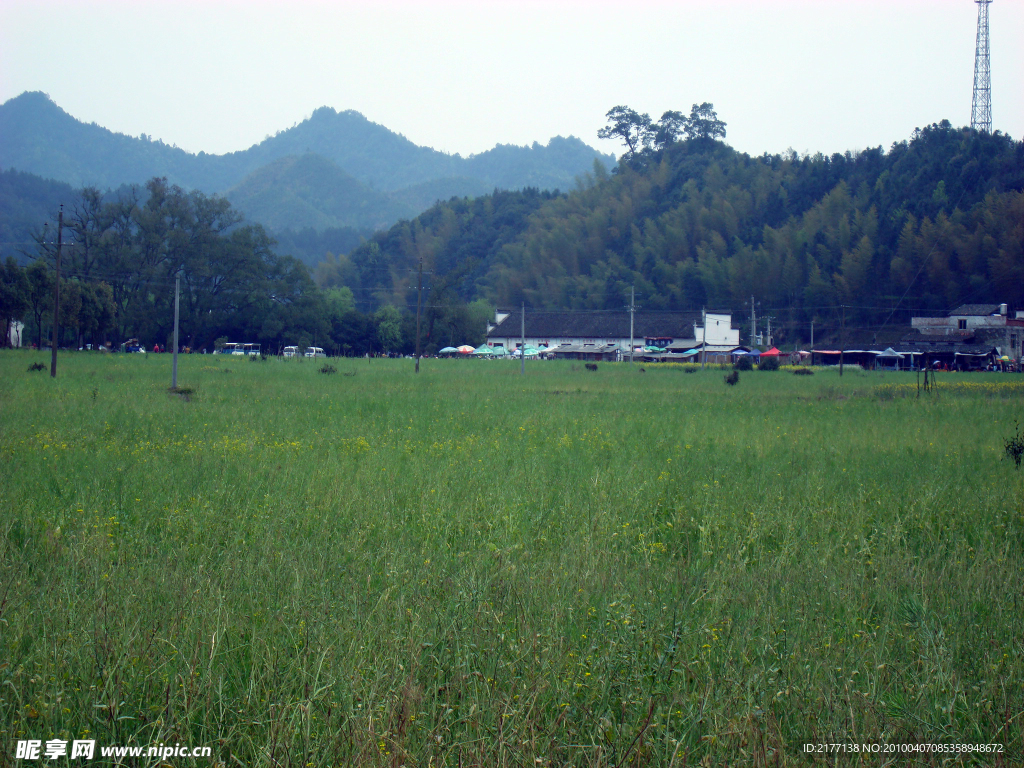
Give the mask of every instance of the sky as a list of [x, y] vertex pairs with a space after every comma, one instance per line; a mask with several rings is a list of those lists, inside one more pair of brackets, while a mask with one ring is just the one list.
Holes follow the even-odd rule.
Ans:
[[[622, 145], [595, 137], [609, 109], [622, 104], [657, 119], [666, 109], [688, 113], [693, 103], [710, 102], [727, 126], [726, 143], [749, 154], [796, 152], [803, 154], [855, 151], [908, 139], [915, 128], [946, 119], [958, 126], [970, 124], [978, 5], [970, 0], [617, 0], [476, 1], [428, 0], [241, 2], [233, 0], [0, 0], [0, 103], [27, 91], [43, 91], [73, 117], [133, 136], [144, 134], [192, 152], [222, 153], [244, 149], [305, 119], [319, 106], [354, 110], [421, 145], [465, 156], [502, 144], [527, 145], [570, 134], [603, 151], [620, 154]], [[993, 126], [1019, 140], [1024, 136], [1024, 0], [992, 0], [990, 11]]]

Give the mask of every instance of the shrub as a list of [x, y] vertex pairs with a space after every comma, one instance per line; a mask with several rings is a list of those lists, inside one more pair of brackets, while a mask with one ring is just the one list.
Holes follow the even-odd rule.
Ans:
[[729, 374], [724, 377], [725, 383], [731, 386], [735, 385], [739, 380], [739, 371], [734, 370]]
[[809, 368], [797, 368], [793, 370], [793, 375], [801, 375], [806, 376], [815, 374], [813, 370]]
[[322, 374], [337, 374], [337, 369], [333, 366], [329, 364], [325, 364], [318, 370]]
[[1024, 457], [1024, 436], [1021, 435], [1020, 426], [1015, 420], [1016, 435], [1005, 440], [1005, 450], [1007, 458], [1014, 460], [1017, 469], [1020, 469], [1022, 461]]
[[765, 371], [778, 371], [780, 366], [779, 358], [776, 356], [772, 356], [768, 357], [764, 357], [759, 361], [758, 370]]
[[753, 368], [753, 363], [750, 356], [743, 355], [737, 359], [733, 366], [734, 370], [739, 371], [751, 371]]
[[31, 364], [28, 368], [28, 372], [45, 371], [45, 365], [39, 362], [36, 362]]

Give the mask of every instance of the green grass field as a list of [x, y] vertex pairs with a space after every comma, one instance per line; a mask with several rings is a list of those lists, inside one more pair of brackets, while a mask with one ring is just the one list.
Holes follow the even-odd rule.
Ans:
[[167, 765], [326, 766], [947, 765], [954, 753], [813, 755], [804, 743], [1002, 744], [1003, 752], [962, 755], [957, 765], [1022, 765], [1024, 748], [1024, 473], [1005, 457], [1004, 441], [1024, 417], [1024, 376], [941, 374], [937, 390], [917, 398], [914, 374], [749, 372], [728, 388], [721, 372], [604, 364], [594, 373], [568, 363], [515, 363], [425, 360], [417, 377], [411, 361], [332, 359], [337, 375], [319, 374], [320, 362], [187, 356], [180, 359], [179, 384], [193, 393], [170, 394], [170, 356], [62, 354], [59, 379], [25, 369], [44, 354], [3, 352], [0, 360], [0, 765], [11, 764], [18, 739], [95, 739], [100, 744], [211, 746], [214, 758], [171, 759]]

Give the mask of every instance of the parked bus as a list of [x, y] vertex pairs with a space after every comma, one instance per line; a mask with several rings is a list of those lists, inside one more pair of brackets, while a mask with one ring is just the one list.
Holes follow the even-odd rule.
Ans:
[[240, 356], [256, 356], [260, 354], [261, 346], [259, 343], [233, 343], [229, 342], [224, 344], [220, 351], [220, 354]]

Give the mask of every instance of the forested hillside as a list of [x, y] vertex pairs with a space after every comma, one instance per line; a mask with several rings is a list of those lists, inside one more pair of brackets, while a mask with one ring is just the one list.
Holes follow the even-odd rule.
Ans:
[[312, 153], [297, 156], [286, 156], [256, 170], [226, 193], [227, 200], [249, 220], [260, 222], [270, 230], [311, 229], [319, 231], [346, 226], [362, 230], [374, 230], [386, 227], [400, 219], [411, 217], [422, 209], [403, 204], [384, 193], [374, 190], [342, 170], [330, 160]]
[[70, 185], [41, 178], [27, 173], [8, 169], [0, 171], [0, 260], [9, 257], [19, 258], [22, 252], [33, 250], [32, 235], [42, 230], [43, 226], [58, 209], [62, 202], [77, 199], [77, 193]]
[[1007, 137], [954, 128], [946, 121], [915, 132], [911, 140], [854, 154], [802, 157], [796, 155], [749, 157], [710, 137], [671, 140], [629, 153], [610, 176], [599, 168], [570, 194], [541, 196], [532, 191], [470, 201], [452, 200], [378, 235], [349, 255], [349, 283], [363, 302], [407, 302], [410, 270], [419, 258], [465, 300], [482, 297], [498, 305], [614, 309], [622, 307], [633, 285], [647, 309], [731, 307], [738, 313], [752, 297], [792, 330], [845, 313], [851, 322], [868, 326], [886, 315], [905, 319], [909, 311], [944, 310], [964, 302], [1006, 302], [1024, 308], [1024, 145]]

